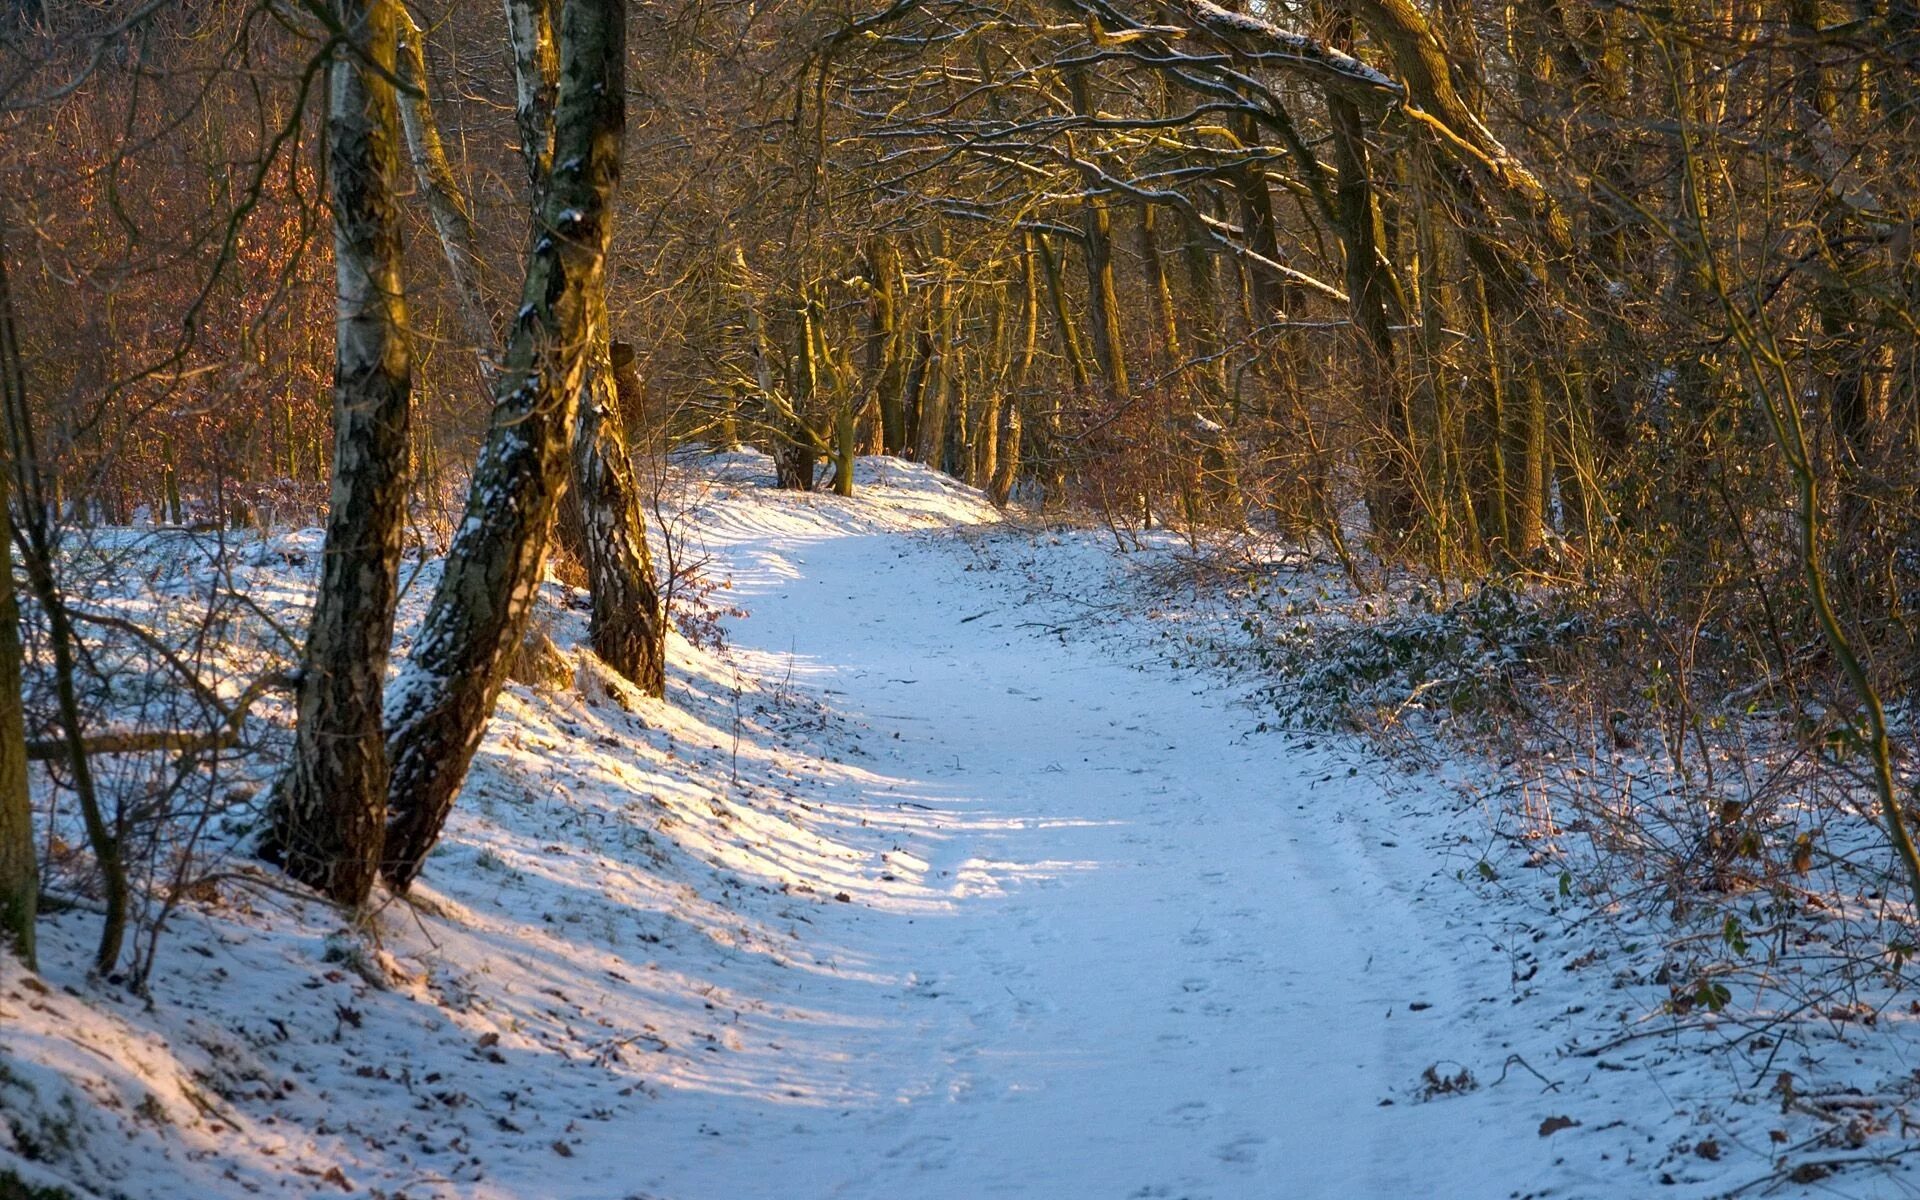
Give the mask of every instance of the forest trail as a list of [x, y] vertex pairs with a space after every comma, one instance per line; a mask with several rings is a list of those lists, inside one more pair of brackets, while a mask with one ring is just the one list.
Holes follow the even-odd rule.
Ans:
[[[1777, 1176], [1774, 1102], [1714, 1100], [1756, 1087], [1728, 1057], [1678, 1053], [1660, 1039], [1659, 984], [1639, 987], [1524, 844], [1498, 836], [1484, 768], [1458, 758], [1410, 775], [1351, 739], [1267, 730], [1244, 685], [1165, 661], [1174, 617], [1142, 615], [1141, 570], [1166, 549], [1117, 558], [1104, 534], [1003, 523], [977, 493], [916, 466], [866, 461], [855, 499], [774, 491], [763, 456], [702, 458], [674, 519], [680, 563], [696, 557], [728, 606], [725, 649], [676, 639], [667, 703], [621, 697], [585, 657], [573, 682], [507, 689], [445, 838], [407, 904], [385, 904], [357, 936], [331, 906], [255, 885], [241, 846], [231, 892], [176, 917], [158, 955], [152, 1001], [86, 980], [95, 922], [84, 910], [43, 921], [44, 986], [0, 974], [0, 1100], [23, 1146], [63, 1148], [38, 1163], [82, 1195], [191, 1198], [313, 1194], [315, 1178], [394, 1200], [973, 1200], [1349, 1200], [1718, 1198]], [[241, 585], [290, 609], [310, 588], [310, 533], [241, 546]], [[585, 642], [578, 595], [549, 582], [541, 610], [562, 647]], [[208, 565], [155, 542], [151, 569], [164, 586], [203, 586]], [[1826, 1179], [1820, 1195], [1912, 1195], [1896, 1172]]]
[[[780, 1004], [841, 1014], [848, 1024], [825, 1059], [838, 1094], [869, 1097], [866, 1105], [708, 1132], [705, 1149], [655, 1179], [659, 1196], [753, 1195], [779, 1177], [803, 1197], [1322, 1197], [1509, 1196], [1549, 1171], [1557, 1150], [1537, 1133], [1553, 1102], [1531, 1078], [1493, 1092], [1504, 1130], [1487, 1127], [1490, 1093], [1419, 1103], [1422, 1070], [1455, 1057], [1486, 1073], [1474, 1008], [1510, 1020], [1510, 956], [1490, 953], [1485, 933], [1424, 911], [1418, 892], [1441, 862], [1398, 842], [1377, 784], [1299, 738], [1249, 732], [1257, 717], [1205, 683], [1050, 631], [1072, 608], [1022, 603], [1027, 580], [997, 566], [996, 534], [790, 536], [742, 525], [708, 531], [751, 616], [729, 630], [738, 656], [869, 728], [867, 774], [837, 797], [844, 816], [896, 827], [900, 862], [925, 864], [925, 904], [860, 896], [830, 932], [840, 962], [875, 983], [788, 975]], [[1085, 543], [1029, 558], [1055, 591], [1088, 585]]]

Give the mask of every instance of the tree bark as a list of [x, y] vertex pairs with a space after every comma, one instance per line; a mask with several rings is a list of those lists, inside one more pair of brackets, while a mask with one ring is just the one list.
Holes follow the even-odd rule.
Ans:
[[[591, 359], [578, 406], [572, 442], [572, 518], [564, 526], [579, 533], [578, 555], [588, 570], [591, 609], [590, 641], [601, 658], [652, 696], [664, 696], [666, 622], [647, 540], [644, 510], [635, 479], [618, 396], [617, 375], [602, 285]], [[536, 214], [552, 170], [554, 103], [559, 67], [552, 35], [551, 0], [508, 0], [507, 8], [516, 79], [516, 120], [521, 132], [522, 159], [530, 175], [530, 206]], [[480, 302], [476, 291], [469, 302], [477, 308]], [[458, 225], [438, 222], [444, 232]], [[449, 241], [448, 259], [456, 257]]]
[[496, 394], [495, 414], [473, 474], [467, 505], [413, 653], [386, 700], [391, 770], [386, 876], [399, 891], [411, 885], [441, 830], [480, 741], [514, 649], [523, 635], [536, 593], [548, 530], [569, 461], [569, 437], [598, 329], [625, 118], [625, 0], [573, 0], [565, 7], [552, 157], [555, 164], [536, 208], [540, 219]]
[[35, 933], [38, 879], [29, 790], [22, 687], [22, 651], [12, 571], [12, 535], [6, 476], [0, 472], [0, 951], [11, 951], [30, 970], [37, 969]]
[[[582, 391], [573, 442], [573, 474], [583, 534], [582, 545], [592, 599], [590, 639], [596, 655], [651, 696], [665, 695], [665, 611], [658, 588], [618, 401], [617, 375], [619, 364], [607, 339], [603, 314], [587, 385]], [[629, 349], [626, 369], [633, 370]]]
[[516, 85], [515, 116], [523, 164], [526, 169], [536, 215], [550, 172], [555, 134], [554, 121], [560, 64], [553, 37], [552, 0], [504, 0]]
[[334, 466], [319, 589], [302, 663], [294, 753], [270, 803], [270, 825], [261, 851], [293, 876], [347, 906], [364, 902], [378, 873], [384, 842], [388, 777], [381, 704], [392, 633], [407, 499], [411, 372], [407, 317], [400, 271], [401, 241], [394, 190], [400, 167], [393, 75], [398, 7], [389, 0], [341, 0], [338, 16], [360, 45], [357, 53], [338, 57], [330, 68], [329, 179], [332, 190], [337, 292]]
[[868, 346], [868, 371], [874, 380], [882, 430], [881, 443], [884, 454], [900, 454], [906, 447], [905, 412], [908, 339], [902, 334], [899, 255], [888, 238], [878, 234], [869, 242], [868, 257], [871, 286], [869, 304], [871, 323]]
[[[1112, 260], [1111, 218], [1108, 201], [1095, 182], [1088, 179], [1082, 201], [1082, 240], [1088, 277], [1089, 321], [1092, 329], [1095, 358], [1101, 370], [1105, 387], [1112, 397], [1125, 400], [1130, 391]], [[1090, 84], [1084, 71], [1069, 72], [1069, 86], [1078, 114], [1090, 118], [1095, 114]]]
[[402, 9], [397, 45], [398, 77], [412, 92], [395, 92], [416, 183], [426, 201], [449, 271], [465, 333], [479, 359], [483, 378], [490, 374], [489, 355], [498, 337], [487, 310], [478, 281], [478, 264], [471, 211], [449, 159], [432, 112], [424, 50], [425, 32]]
[[1337, 175], [1335, 197], [1351, 316], [1360, 335], [1364, 385], [1374, 399], [1366, 467], [1366, 497], [1373, 534], [1383, 549], [1401, 543], [1411, 530], [1415, 493], [1412, 436], [1397, 367], [1391, 313], [1397, 308], [1381, 257], [1379, 219], [1363, 125], [1358, 107], [1346, 95], [1330, 90], [1326, 97]]

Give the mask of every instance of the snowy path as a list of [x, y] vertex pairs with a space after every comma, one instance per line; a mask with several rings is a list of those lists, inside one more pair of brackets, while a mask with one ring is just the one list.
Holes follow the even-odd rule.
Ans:
[[848, 979], [786, 976], [781, 1003], [846, 1019], [810, 1086], [867, 1102], [770, 1121], [747, 1106], [731, 1129], [701, 1113], [707, 1145], [651, 1179], [661, 1196], [766, 1195], [777, 1180], [795, 1197], [1324, 1197], [1508, 1196], [1552, 1161], [1536, 1084], [1510, 1090], [1508, 1129], [1488, 1131], [1486, 1098], [1411, 1104], [1420, 1073], [1469, 1031], [1451, 1028], [1474, 998], [1507, 1000], [1509, 958], [1465, 950], [1390, 872], [1432, 876], [1435, 864], [1359, 819], [1377, 799], [1367, 780], [1277, 736], [1245, 737], [1252, 717], [1165, 671], [1129, 669], [1094, 646], [1047, 635], [1044, 615], [1018, 606], [1017, 582], [983, 570], [959, 539], [851, 536], [769, 543], [742, 529], [726, 558], [752, 616], [732, 632], [739, 650], [871, 727], [869, 776], [836, 796], [848, 813], [903, 826], [895, 846], [924, 863], [935, 906], [862, 896], [829, 936]]
[[[750, 616], [728, 620], [728, 652], [677, 642], [668, 703], [618, 698], [584, 660], [574, 687], [510, 688], [413, 906], [387, 905], [364, 945], [328, 906], [258, 887], [180, 914], [160, 957], [153, 1004], [86, 980], [94, 918], [80, 910], [42, 923], [46, 983], [0, 972], [0, 1139], [0, 1169], [35, 1153], [99, 1196], [161, 1200], [315, 1194], [316, 1181], [394, 1200], [1294, 1200], [1614, 1200], [1779, 1194], [1780, 1150], [1806, 1138], [1741, 1058], [1679, 1050], [1661, 1035], [1660, 984], [1638, 980], [1544, 871], [1442, 775], [1402, 776], [1353, 743], [1268, 732], [1223, 680], [1155, 662], [1168, 622], [1113, 616], [1123, 574], [1096, 538], [996, 528], [978, 495], [919, 468], [868, 462], [854, 501], [764, 488], [765, 460], [743, 454], [707, 470], [688, 530]], [[1873, 1198], [1920, 1194], [1900, 1173], [1852, 1172], [1808, 1184], [1817, 1194]], [[1804, 1074], [1867, 1047], [1835, 1038], [1765, 1065]], [[585, 637], [577, 598], [550, 584], [545, 610], [563, 646]], [[261, 552], [254, 589], [300, 595], [290, 556]], [[1428, 1069], [1478, 1086], [1431, 1098]]]

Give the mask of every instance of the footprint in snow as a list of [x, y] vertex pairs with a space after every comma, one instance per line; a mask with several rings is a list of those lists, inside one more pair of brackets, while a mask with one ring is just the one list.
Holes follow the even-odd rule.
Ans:
[[948, 1166], [953, 1155], [952, 1139], [946, 1136], [929, 1134], [915, 1137], [886, 1152], [886, 1157], [890, 1159], [911, 1158], [922, 1169], [938, 1169]]
[[1177, 1105], [1152, 1120], [1153, 1124], [1163, 1126], [1190, 1127], [1202, 1125], [1212, 1120], [1216, 1114], [1214, 1106], [1204, 1101], [1195, 1100]]
[[1266, 1143], [1266, 1138], [1254, 1135], [1242, 1135], [1216, 1148], [1215, 1155], [1221, 1162], [1238, 1165], [1251, 1165], [1257, 1161], [1260, 1147]]

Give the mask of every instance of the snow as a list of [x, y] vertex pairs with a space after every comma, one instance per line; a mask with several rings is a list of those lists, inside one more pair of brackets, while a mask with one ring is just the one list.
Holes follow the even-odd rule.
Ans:
[[1191, 0], [1190, 7], [1203, 23], [1212, 27], [1229, 29], [1271, 42], [1310, 63], [1324, 65], [1359, 82], [1398, 95], [1404, 91], [1400, 84], [1351, 55], [1302, 35], [1283, 30], [1273, 23], [1251, 14], [1224, 8], [1207, 0]]
[[[640, 698], [586, 656], [578, 597], [549, 582], [539, 611], [580, 661], [579, 687], [550, 693], [510, 687], [413, 903], [386, 903], [366, 934], [237, 858], [217, 900], [187, 906], [163, 941], [152, 1004], [84, 979], [95, 920], [73, 912], [43, 922], [44, 983], [0, 965], [0, 1166], [109, 1197], [356, 1196], [693, 1200], [714, 1196], [966, 1200], [987, 1197], [1717, 1196], [1772, 1176], [1778, 1155], [1822, 1128], [1719, 1059], [1659, 1036], [1658, 992], [1611, 976], [1591, 915], [1503, 851], [1483, 769], [1465, 761], [1413, 774], [1325, 731], [1264, 731], [1257, 687], [1165, 662], [1167, 614], [1151, 612], [1144, 582], [1172, 550], [1117, 556], [1101, 535], [1001, 520], [974, 491], [909, 464], [863, 461], [856, 498], [774, 492], [768, 460], [741, 452], [702, 458], [675, 520], [731, 607], [725, 649], [675, 639], [668, 703]], [[1914, 1049], [1911, 1024], [1889, 1010], [1871, 1036], [1827, 1042], [1822, 1053], [1902, 1076]], [[1896, 1168], [1773, 1187], [1769, 1195], [1894, 1196], [1915, 1190]], [[256, 586], [296, 595], [307, 579], [282, 556], [255, 555]], [[1898, 1156], [1905, 1137], [1882, 1132], [1822, 1158]], [[413, 587], [402, 620], [417, 623], [427, 587]]]

